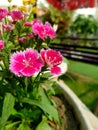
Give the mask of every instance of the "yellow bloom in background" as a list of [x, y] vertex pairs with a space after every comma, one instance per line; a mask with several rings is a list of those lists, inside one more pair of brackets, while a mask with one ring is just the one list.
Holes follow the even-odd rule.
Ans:
[[22, 0], [22, 1], [24, 5], [35, 4], [36, 2], [36, 0]]
[[13, 1], [12, 0], [8, 0], [9, 3]]
[[17, 9], [18, 6], [16, 5], [12, 5], [12, 9]]
[[24, 6], [20, 6], [19, 9], [24, 12], [27, 12], [27, 8]]
[[22, 0], [22, 3], [25, 5], [29, 5], [30, 4], [30, 0]]
[[36, 13], [38, 12], [38, 9], [35, 5], [32, 9], [33, 12]]
[[30, 1], [31, 4], [35, 4], [36, 2], [36, 0], [30, 0]]

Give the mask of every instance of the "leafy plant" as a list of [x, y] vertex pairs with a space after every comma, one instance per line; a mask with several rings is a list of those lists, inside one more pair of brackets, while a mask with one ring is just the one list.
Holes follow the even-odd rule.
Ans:
[[96, 35], [98, 34], [98, 23], [96, 19], [95, 20], [94, 16], [90, 15], [87, 16], [81, 14], [77, 15], [77, 16], [73, 22], [70, 27], [70, 29], [72, 33], [84, 35], [84, 36], [87, 35], [91, 34]]
[[0, 116], [1, 114], [0, 121], [0, 130], [11, 130], [14, 126], [18, 130], [30, 130], [33, 126], [37, 130], [42, 129], [45, 125], [49, 130], [51, 129], [48, 124], [48, 120], [56, 122], [60, 125], [60, 119], [56, 108], [56, 104], [51, 100], [51, 96], [56, 94], [56, 88], [53, 86], [59, 86], [51, 79], [53, 75], [59, 75], [62, 71], [59, 65], [63, 62], [63, 58], [60, 52], [53, 50], [48, 47], [51, 40], [56, 37], [56, 32], [48, 21], [44, 23], [40, 20], [34, 17], [35, 12], [32, 10], [32, 6], [35, 6], [36, 2], [31, 0], [27, 1], [24, 0], [22, 3], [26, 5], [22, 7], [16, 7], [14, 10], [11, 5], [8, 9], [4, 8], [0, 8], [0, 18], [1, 22], [0, 35], [0, 91]]

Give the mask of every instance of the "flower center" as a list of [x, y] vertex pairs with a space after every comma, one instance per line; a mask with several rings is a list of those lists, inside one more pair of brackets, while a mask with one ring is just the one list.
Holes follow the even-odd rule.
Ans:
[[30, 66], [30, 62], [31, 58], [27, 59], [29, 60], [23, 60], [23, 63], [25, 64], [25, 68], [26, 67]]
[[51, 57], [49, 56], [48, 58], [49, 64], [54, 66], [54, 65], [58, 63], [55, 62], [57, 58], [55, 57]]

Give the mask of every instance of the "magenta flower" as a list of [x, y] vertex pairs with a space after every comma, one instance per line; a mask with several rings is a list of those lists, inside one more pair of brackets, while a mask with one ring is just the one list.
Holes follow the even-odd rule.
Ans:
[[38, 19], [36, 19], [33, 21], [33, 25], [39, 24], [37, 25], [42, 25], [42, 21]]
[[61, 73], [61, 68], [57, 65], [61, 64], [63, 59], [61, 54], [59, 54], [61, 53], [51, 49], [46, 50], [42, 49], [40, 53], [45, 63], [49, 66], [51, 74], [57, 74], [57, 75]]
[[45, 35], [43, 35], [43, 25], [41, 21], [37, 19], [35, 20], [34, 21], [32, 25], [32, 29], [35, 35], [39, 35], [40, 38], [43, 39], [45, 38]]
[[4, 47], [4, 41], [2, 40], [0, 40], [0, 49], [1, 51]]
[[56, 32], [54, 30], [51, 26], [49, 22], [46, 22], [44, 25], [44, 27], [46, 31], [46, 35], [50, 37], [51, 39], [55, 38], [56, 34]]
[[30, 26], [31, 27], [32, 26], [32, 22], [26, 22], [25, 21], [24, 26], [28, 26], [26, 27]]
[[0, 8], [0, 19], [1, 21], [4, 17], [5, 19], [5, 17], [8, 13], [7, 9], [3, 8]]
[[34, 38], [34, 34], [30, 33], [31, 34], [27, 34], [25, 35], [31, 38]]
[[27, 40], [27, 38], [23, 37], [22, 37], [18, 39], [19, 42], [23, 42]]
[[47, 36], [51, 38], [51, 39], [55, 37], [56, 35], [55, 31], [54, 30], [48, 22], [47, 22], [43, 25], [41, 21], [36, 19], [33, 23], [32, 25], [32, 29], [34, 33], [35, 34], [39, 36], [42, 40], [46, 40], [45, 39]]
[[44, 64], [43, 61], [39, 56], [37, 51], [33, 50], [30, 48], [29, 48], [24, 51], [17, 52], [12, 55], [10, 59], [10, 70], [15, 74], [19, 76], [28, 76], [26, 77], [32, 76], [36, 73], [40, 72], [42, 67], [43, 67]]
[[7, 25], [2, 24], [3, 29], [10, 31], [14, 29], [13, 26]]
[[22, 12], [18, 10], [14, 10], [9, 13], [9, 14], [12, 18], [14, 21], [21, 20], [23, 17]]

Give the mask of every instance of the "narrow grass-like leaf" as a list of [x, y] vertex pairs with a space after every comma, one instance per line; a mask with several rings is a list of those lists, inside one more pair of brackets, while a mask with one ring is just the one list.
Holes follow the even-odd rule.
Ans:
[[41, 100], [39, 101], [26, 98], [23, 98], [22, 102], [27, 103], [33, 105], [35, 105], [41, 108], [44, 112], [45, 113], [48, 115], [50, 116], [48, 117], [56, 121], [60, 124], [60, 121], [58, 113], [56, 109], [53, 105], [49, 100], [44, 91], [41, 87], [40, 89], [40, 92]]
[[12, 111], [14, 106], [15, 100], [15, 98], [9, 93], [8, 92], [5, 96], [4, 102], [3, 105], [2, 114], [0, 123], [0, 130], [1, 130], [1, 128], [3, 128], [5, 126], [6, 122], [11, 114]]

